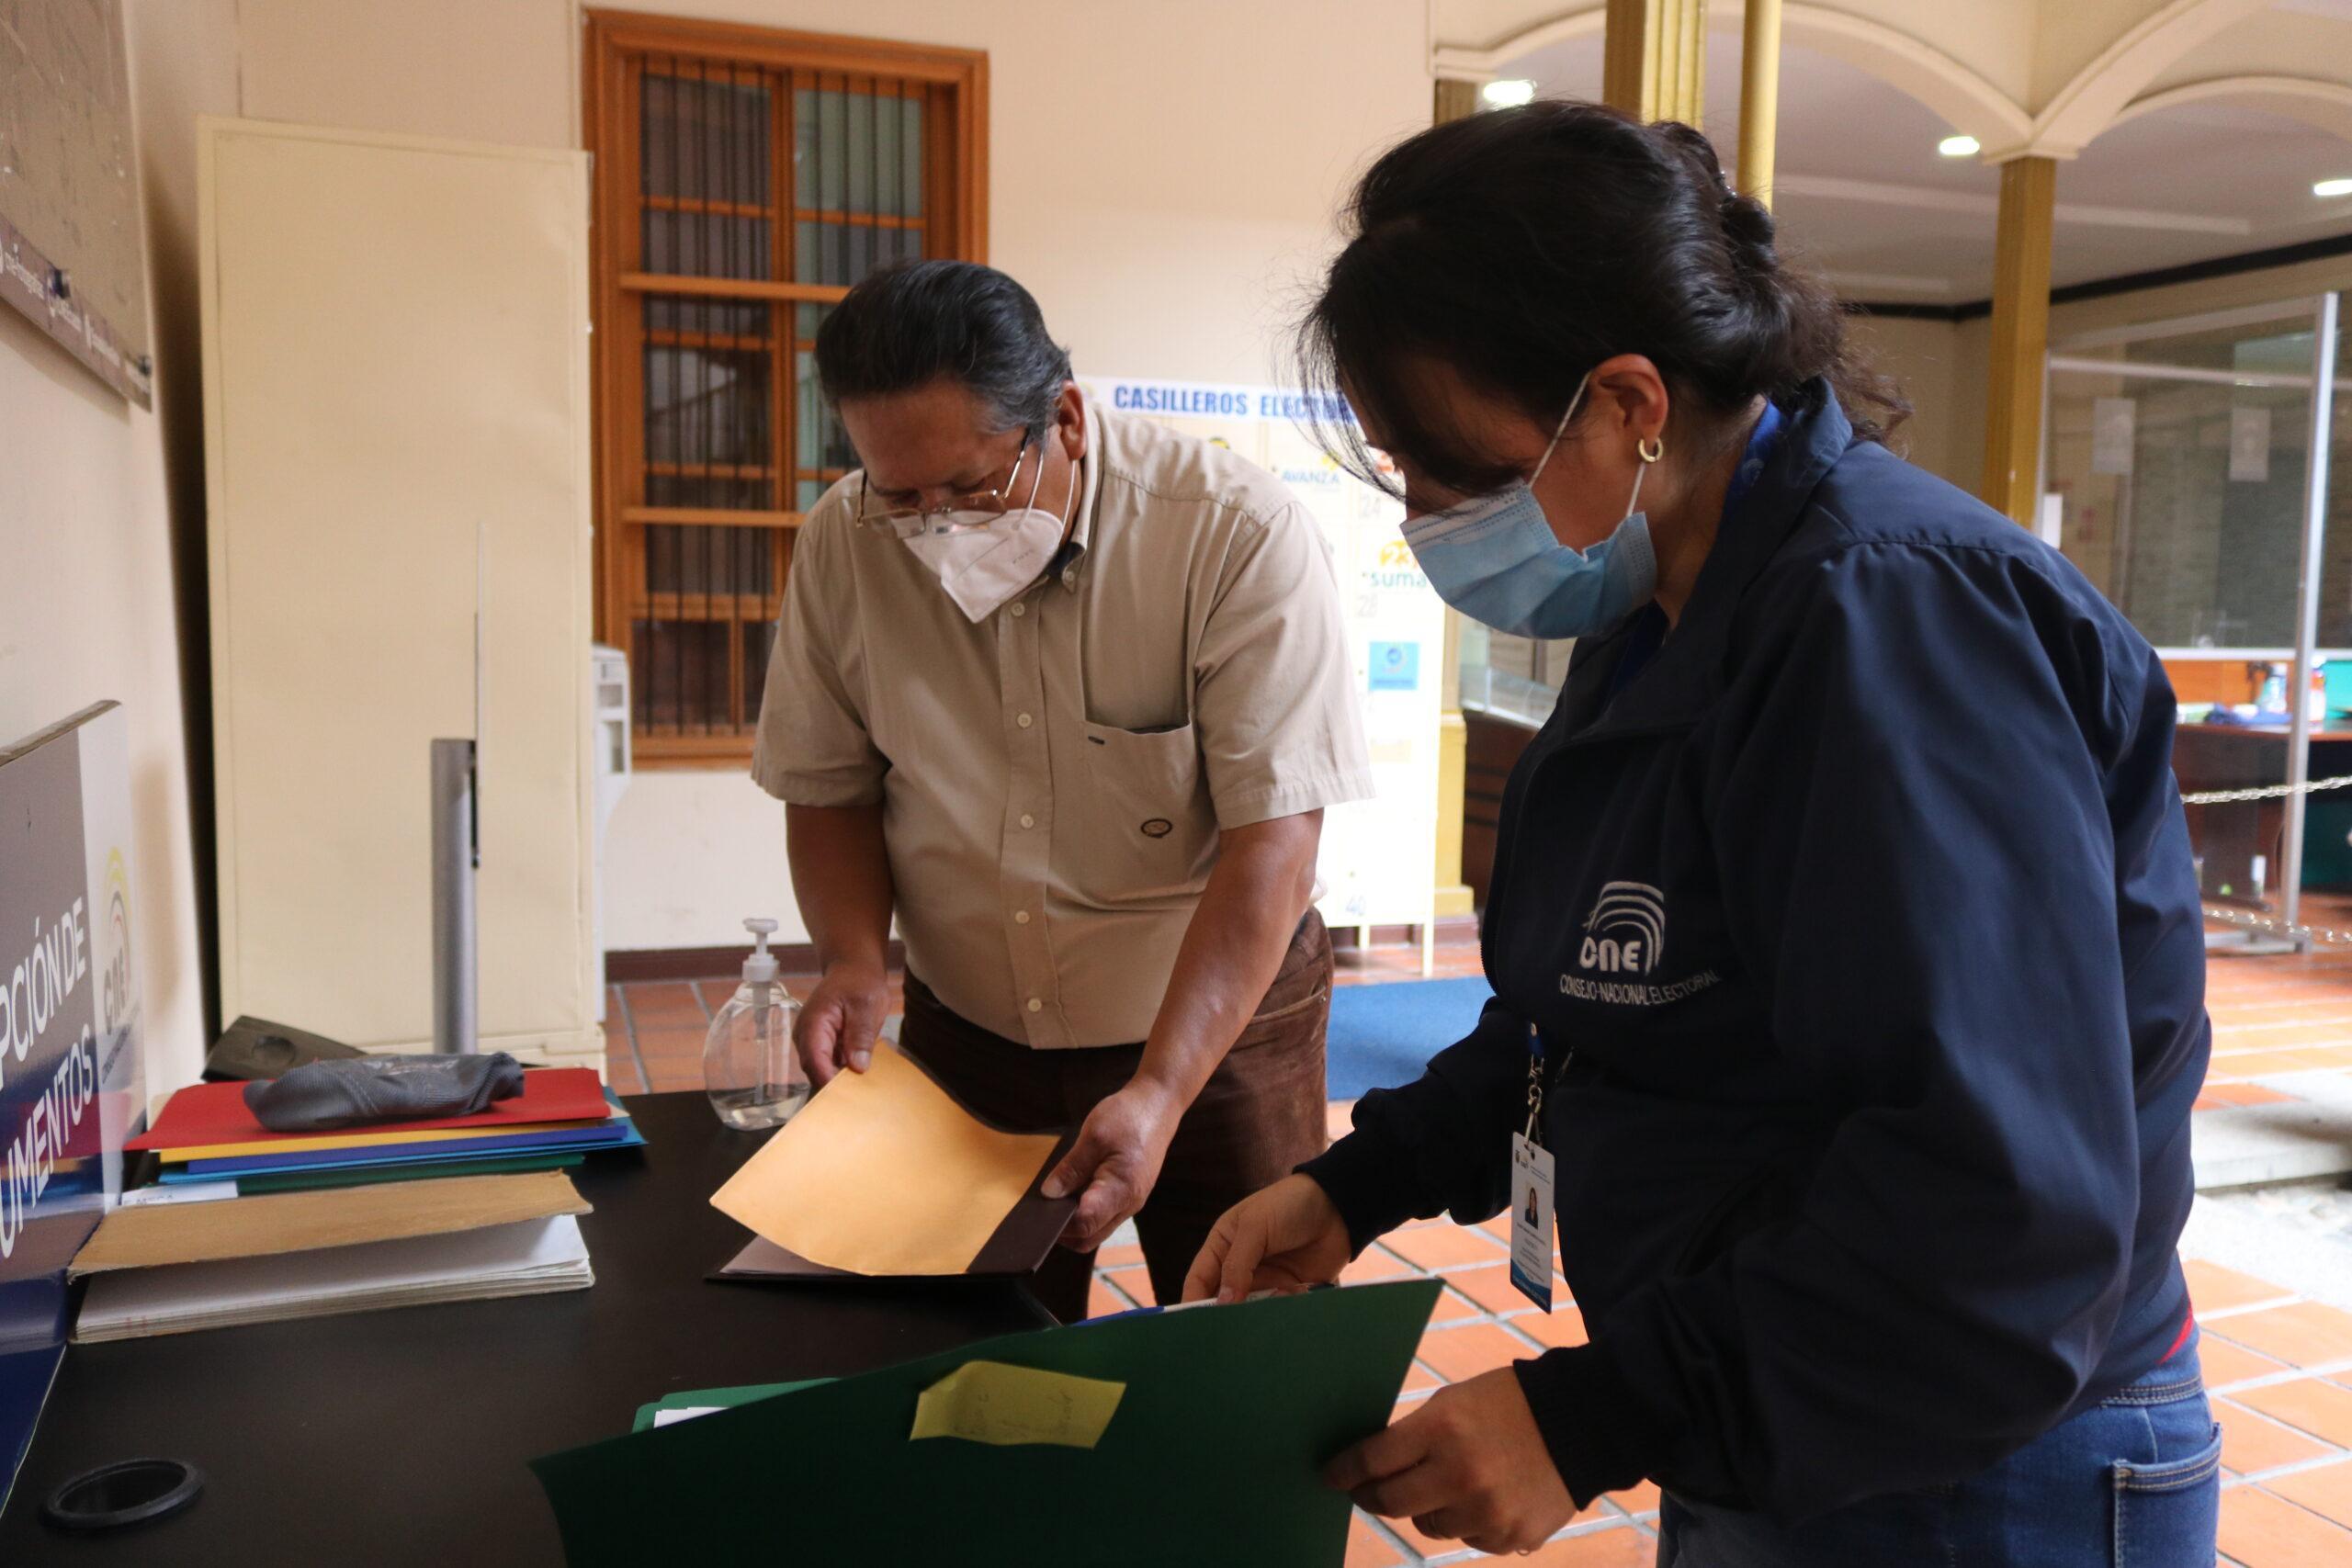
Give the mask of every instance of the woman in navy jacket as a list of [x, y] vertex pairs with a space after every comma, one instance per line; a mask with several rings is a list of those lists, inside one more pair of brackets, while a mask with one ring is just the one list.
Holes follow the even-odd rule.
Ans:
[[1890, 455], [1865, 414], [1906, 411], [1847, 357], [1835, 301], [1779, 264], [1769, 213], [1729, 191], [1703, 138], [1590, 106], [1543, 102], [1438, 127], [1393, 149], [1367, 174], [1305, 338], [1309, 376], [1351, 400], [1363, 434], [1329, 433], [1360, 470], [1394, 459], [1417, 558], [1449, 603], [1508, 632], [1578, 640], [1558, 705], [1510, 778], [1483, 945], [1495, 1001], [1415, 1084], [1363, 1097], [1348, 1137], [1219, 1223], [1187, 1290], [1227, 1296], [1329, 1280], [1374, 1236], [1411, 1218], [1522, 1213], [1538, 1161], [1552, 1166], [1562, 1263], [1590, 1339], [1442, 1390], [1331, 1468], [1363, 1506], [1489, 1551], [1530, 1550], [1600, 1494], [1653, 1477], [1661, 1484], [1661, 1565], [2211, 1563], [2219, 1461], [2176, 1244], [2193, 1196], [2188, 1118], [2209, 1054], [2199, 894], [2169, 760], [2176, 703], [2153, 649], [2060, 555], [1972, 498]]

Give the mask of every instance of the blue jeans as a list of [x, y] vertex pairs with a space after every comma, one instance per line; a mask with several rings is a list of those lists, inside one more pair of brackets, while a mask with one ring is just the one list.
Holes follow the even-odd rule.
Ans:
[[1945, 1485], [1872, 1498], [1792, 1527], [1781, 1527], [1758, 1514], [1662, 1497], [1657, 1568], [1836, 1568], [1923, 1564], [1956, 1568], [2212, 1568], [2219, 1503], [2220, 1432], [2211, 1417], [2193, 1343], [2141, 1379], [1974, 1476]]

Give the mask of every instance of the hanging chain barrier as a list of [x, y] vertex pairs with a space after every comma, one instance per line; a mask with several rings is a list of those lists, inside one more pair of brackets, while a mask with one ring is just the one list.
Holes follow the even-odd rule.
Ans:
[[[2295, 924], [2226, 907], [2206, 904], [2202, 911], [2207, 921], [2300, 944], [2352, 946], [2352, 931]], [[2186, 794], [2180, 797], [2184, 805], [2218, 805], [2283, 797], [2352, 787], [2352, 773], [2342, 777], [2308, 781], [2301, 784], [2283, 784]]]
[[2300, 943], [2336, 946], [2352, 946], [2352, 931], [2294, 924], [2237, 909], [2208, 903], [2202, 908], [2206, 921]]
[[2345, 776], [2306, 782], [2301, 784], [2282, 784], [2187, 794], [2180, 796], [2184, 805], [2211, 805], [2284, 797], [2290, 795], [2352, 787], [2352, 773]]

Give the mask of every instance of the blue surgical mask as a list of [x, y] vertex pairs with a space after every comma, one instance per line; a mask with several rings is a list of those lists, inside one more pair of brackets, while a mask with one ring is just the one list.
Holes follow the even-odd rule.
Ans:
[[1581, 552], [1559, 543], [1532, 490], [1581, 402], [1587, 384], [1582, 381], [1532, 474], [1498, 491], [1408, 522], [1402, 531], [1422, 570], [1444, 602], [1465, 615], [1507, 634], [1547, 639], [1584, 637], [1605, 631], [1654, 595], [1657, 578], [1656, 560], [1645, 515], [1636, 509], [1646, 458], [1637, 469], [1626, 516], [1608, 537]]

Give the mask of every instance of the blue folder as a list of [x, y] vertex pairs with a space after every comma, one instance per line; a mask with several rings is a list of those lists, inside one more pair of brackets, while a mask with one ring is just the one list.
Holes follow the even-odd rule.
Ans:
[[275, 1171], [343, 1169], [437, 1163], [480, 1158], [485, 1154], [519, 1154], [571, 1147], [597, 1149], [642, 1146], [646, 1141], [630, 1118], [617, 1117], [598, 1126], [537, 1134], [448, 1140], [425, 1144], [195, 1160], [165, 1168], [159, 1179], [165, 1184], [216, 1180]]

